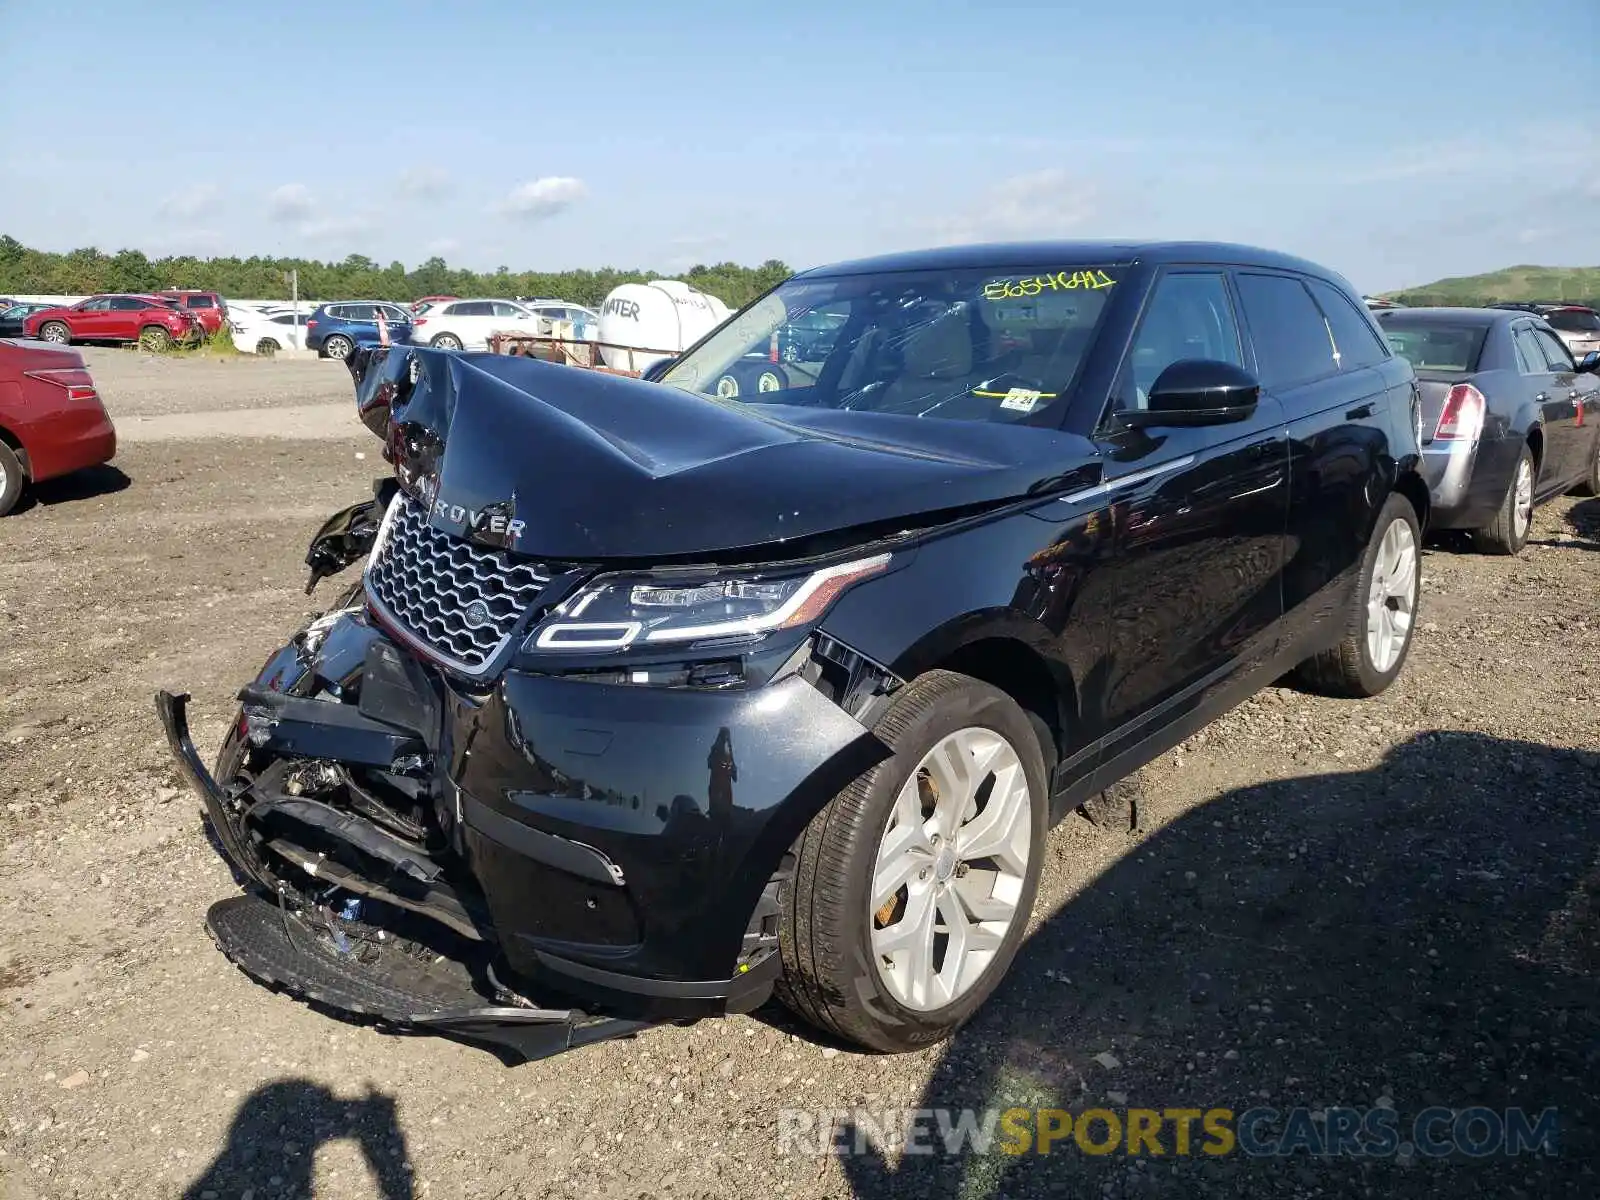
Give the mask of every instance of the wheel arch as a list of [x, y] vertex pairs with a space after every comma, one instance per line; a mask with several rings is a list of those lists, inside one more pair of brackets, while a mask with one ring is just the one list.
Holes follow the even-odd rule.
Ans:
[[27, 447], [20, 435], [5, 425], [0, 424], [0, 441], [15, 453], [23, 469], [25, 480], [31, 481], [31, 466]]
[[1403, 496], [1410, 502], [1417, 515], [1419, 526], [1422, 532], [1426, 533], [1429, 527], [1431, 512], [1431, 493], [1425, 480], [1415, 471], [1403, 471], [1397, 478], [1393, 490]]

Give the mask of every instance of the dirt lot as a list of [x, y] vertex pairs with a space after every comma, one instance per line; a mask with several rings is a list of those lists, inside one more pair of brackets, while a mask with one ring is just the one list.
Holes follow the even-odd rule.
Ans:
[[[123, 438], [117, 468], [54, 487], [0, 529], [0, 1197], [16, 1198], [277, 1197], [817, 1196], [1595, 1196], [1600, 1034], [1600, 501], [1563, 500], [1540, 510], [1533, 545], [1514, 562], [1437, 549], [1426, 557], [1424, 623], [1405, 677], [1379, 701], [1354, 705], [1269, 690], [1141, 774], [1139, 831], [1122, 833], [1071, 820], [1051, 840], [1037, 929], [995, 1002], [947, 1050], [897, 1058], [862, 1056], [812, 1040], [775, 1013], [665, 1030], [508, 1071], [484, 1053], [442, 1041], [394, 1038], [332, 1020], [253, 984], [218, 955], [202, 928], [205, 907], [232, 887], [168, 761], [150, 699], [160, 685], [191, 690], [198, 742], [212, 755], [235, 690], [317, 601], [302, 594], [304, 541], [323, 515], [365, 494], [382, 461], [352, 415], [346, 374], [331, 363], [160, 361], [121, 351], [89, 355]], [[1364, 1159], [1088, 1156], [1066, 1140], [1048, 1157], [813, 1156], [779, 1149], [779, 1110], [1015, 1105], [1315, 1109], [1393, 1107], [1403, 1130], [1427, 1106], [1559, 1109], [1558, 1156], [1437, 1161], [1419, 1151]]]

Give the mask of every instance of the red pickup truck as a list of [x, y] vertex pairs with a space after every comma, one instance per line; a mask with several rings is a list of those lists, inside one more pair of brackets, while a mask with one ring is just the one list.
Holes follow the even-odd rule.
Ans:
[[26, 317], [23, 327], [24, 336], [58, 344], [77, 342], [137, 342], [151, 349], [165, 349], [173, 344], [200, 341], [204, 336], [204, 328], [195, 316], [156, 296], [132, 294], [100, 294], [88, 298], [75, 305], [42, 310]]

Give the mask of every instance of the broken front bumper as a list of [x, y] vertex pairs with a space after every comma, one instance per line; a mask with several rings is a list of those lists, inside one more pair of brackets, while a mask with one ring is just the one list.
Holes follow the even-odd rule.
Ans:
[[[156, 701], [173, 752], [203, 800], [222, 852], [260, 893], [216, 907], [211, 930], [229, 957], [256, 978], [345, 1010], [427, 1033], [506, 1025], [512, 1047], [555, 1049], [659, 1022], [748, 1010], [765, 1001], [780, 970], [776, 932], [791, 845], [810, 819], [841, 787], [889, 753], [864, 725], [799, 674], [751, 688], [701, 691], [594, 682], [508, 671], [486, 692], [467, 694], [388, 640], [352, 596], [274, 655], [247, 689], [214, 778], [202, 763], [187, 732], [184, 697], [161, 692]], [[354, 899], [373, 924], [392, 915], [440, 934], [428, 949], [461, 969], [443, 1000], [405, 983], [415, 964], [380, 952], [368, 962], [347, 952], [341, 906]], [[408, 817], [364, 791], [373, 779], [407, 789], [417, 804]], [[525, 998], [529, 991], [574, 1007], [548, 1009]], [[317, 772], [338, 773], [334, 792], [317, 790]], [[268, 913], [285, 934], [262, 932]], [[591, 1013], [618, 1021], [592, 1027]]]
[[[207, 927], [222, 952], [248, 975], [262, 983], [351, 1016], [368, 1019], [395, 1032], [440, 1035], [485, 1048], [509, 1065], [539, 1059], [588, 1043], [632, 1034], [645, 1027], [645, 1022], [592, 1016], [574, 1008], [543, 1008], [523, 1002], [506, 1003], [503, 990], [480, 973], [482, 965], [441, 958], [429, 960], [395, 947], [352, 942], [337, 926], [321, 926], [254, 892], [216, 902], [207, 913]], [[254, 858], [241, 839], [229, 809], [232, 799], [203, 765], [193, 744], [186, 722], [187, 695], [162, 692], [157, 695], [157, 707], [170, 747], [204, 802], [212, 827], [234, 865], [242, 868]]]

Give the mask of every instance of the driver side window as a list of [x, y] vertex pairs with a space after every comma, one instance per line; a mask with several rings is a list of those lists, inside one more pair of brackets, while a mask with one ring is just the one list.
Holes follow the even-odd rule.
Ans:
[[1238, 328], [1224, 275], [1219, 272], [1173, 272], [1162, 277], [1157, 283], [1134, 340], [1116, 402], [1117, 411], [1146, 408], [1149, 389], [1166, 368], [1179, 360], [1208, 359], [1243, 366]]

